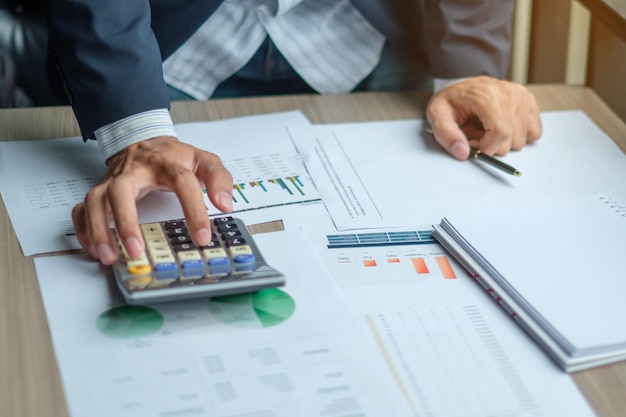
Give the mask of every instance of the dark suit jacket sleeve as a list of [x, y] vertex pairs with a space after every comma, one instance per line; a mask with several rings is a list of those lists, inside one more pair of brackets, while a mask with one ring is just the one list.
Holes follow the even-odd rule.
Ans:
[[145, 111], [161, 108], [169, 108], [168, 92], [163, 79], [161, 53], [151, 26], [151, 13], [149, 0], [49, 0], [47, 7], [51, 49], [64, 79], [69, 98], [84, 138], [93, 138], [94, 130], [125, 117]]
[[427, 44], [431, 73], [436, 78], [454, 78], [478, 75], [488, 75], [506, 79], [509, 65], [512, 37], [512, 23], [515, 1], [511, 0], [424, 0]]

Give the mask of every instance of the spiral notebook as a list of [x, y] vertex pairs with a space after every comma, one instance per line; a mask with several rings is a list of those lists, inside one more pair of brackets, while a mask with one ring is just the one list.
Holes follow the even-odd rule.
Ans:
[[493, 297], [538, 343], [564, 370], [570, 372], [626, 359], [626, 191], [617, 195], [592, 195], [560, 196], [554, 199], [536, 199], [530, 202], [516, 201], [489, 211], [474, 212], [444, 218], [440, 224], [435, 226], [435, 236], [465, 267], [470, 273]]

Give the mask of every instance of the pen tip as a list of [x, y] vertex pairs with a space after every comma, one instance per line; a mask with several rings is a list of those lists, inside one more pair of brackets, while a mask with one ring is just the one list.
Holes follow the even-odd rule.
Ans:
[[516, 170], [514, 173], [515, 176], [520, 177], [522, 176], [522, 173], [520, 171]]

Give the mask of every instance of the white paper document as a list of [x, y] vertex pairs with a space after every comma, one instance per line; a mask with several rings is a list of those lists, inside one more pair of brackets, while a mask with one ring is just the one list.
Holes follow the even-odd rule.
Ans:
[[[105, 169], [96, 143], [92, 141], [84, 143], [79, 137], [34, 141], [0, 142], [0, 190], [24, 254], [29, 255], [81, 248], [76, 239], [71, 217], [71, 209], [84, 198], [89, 189], [98, 182]], [[297, 130], [309, 127], [309, 122], [300, 112], [295, 111], [208, 122], [175, 125], [180, 140], [217, 154], [234, 177], [233, 214], [267, 207], [281, 207], [319, 201], [319, 196], [289, 136], [289, 129]], [[184, 217], [176, 196], [168, 192], [155, 192], [147, 196], [139, 205], [139, 222], [147, 222]], [[219, 214], [204, 194], [209, 214]]]
[[440, 245], [429, 240], [430, 229], [415, 227], [399, 229], [381, 229], [326, 235], [324, 240], [318, 229], [311, 229], [309, 235], [329, 271], [342, 288], [348, 301], [363, 319], [362, 323], [382, 350], [394, 375], [414, 414], [421, 416], [479, 417], [500, 416], [594, 416], [592, 411], [572, 380], [556, 366], [510, 317], [503, 313], [494, 301]]
[[586, 195], [533, 202], [513, 200], [507, 209], [494, 212], [447, 216], [441, 227], [442, 239], [448, 241], [454, 235], [453, 245], [467, 262], [478, 264], [476, 271], [486, 286], [492, 288], [516, 315], [545, 346], [547, 350], [564, 369], [577, 370], [626, 358], [626, 327], [623, 320], [626, 316], [624, 268], [624, 251], [626, 247], [626, 189], [622, 192], [604, 195]]
[[73, 417], [146, 416], [278, 417], [413, 416], [377, 348], [361, 329], [336, 286], [315, 258], [300, 231], [256, 235], [256, 240], [268, 262], [288, 275], [287, 286], [244, 295], [164, 304], [130, 306], [123, 304], [108, 271], [79, 255], [36, 258], [35, 263], [69, 408]]
[[477, 160], [459, 161], [447, 154], [424, 129], [425, 125], [422, 120], [412, 120], [319, 125], [293, 133], [294, 141], [338, 229], [342, 230], [377, 227], [395, 227], [411, 224], [438, 224], [442, 216], [469, 211], [496, 209], [500, 203], [517, 196], [534, 199], [597, 191], [603, 188], [623, 184], [626, 177], [626, 157], [607, 135], [601, 130], [582, 111], [542, 112], [543, 137], [537, 142], [498, 158], [523, 172], [521, 177], [515, 177], [494, 169]]
[[[501, 158], [524, 173], [517, 179], [473, 161], [455, 161], [424, 133], [421, 120], [312, 126], [297, 112], [176, 126], [181, 139], [219, 155], [234, 176], [234, 214], [249, 224], [272, 220], [284, 220], [285, 231], [254, 236], [266, 262], [285, 274], [287, 286], [251, 294], [165, 304], [130, 306], [123, 303], [109, 270], [83, 256], [37, 257], [35, 264], [66, 396], [73, 417], [125, 416], [302, 417], [489, 417], [594, 416], [574, 384], [434, 239], [431, 224], [468, 210], [487, 212], [514, 197], [535, 202], [550, 194], [566, 196], [620, 183], [626, 177], [620, 150], [581, 112], [543, 113], [544, 137], [537, 143]], [[40, 173], [23, 174], [26, 161], [47, 159], [32, 148], [13, 143], [0, 147], [4, 161], [0, 176], [0, 189], [25, 252], [35, 253], [76, 247], [59, 238], [59, 222], [68, 218], [72, 203], [48, 209], [39, 194], [29, 200], [28, 185], [47, 183]], [[66, 156], [59, 149], [48, 180], [65, 184], [66, 200], [77, 199], [90, 184], [92, 161], [71, 169], [55, 165]], [[153, 193], [140, 204], [141, 222], [182, 216], [176, 199], [167, 193]], [[33, 221], [32, 205], [40, 204], [41, 219]], [[71, 180], [80, 183], [80, 191], [66, 185]], [[612, 172], [598, 171], [597, 166], [611, 167]], [[84, 145], [77, 140], [63, 149]]]

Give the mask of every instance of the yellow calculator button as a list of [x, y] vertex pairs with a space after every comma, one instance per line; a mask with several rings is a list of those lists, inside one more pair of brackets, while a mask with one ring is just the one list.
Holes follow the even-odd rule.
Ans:
[[149, 264], [143, 263], [129, 263], [128, 266], [128, 272], [133, 275], [140, 275], [147, 274], [151, 272], [151, 267]]

